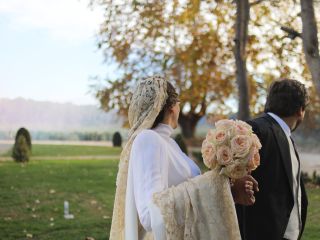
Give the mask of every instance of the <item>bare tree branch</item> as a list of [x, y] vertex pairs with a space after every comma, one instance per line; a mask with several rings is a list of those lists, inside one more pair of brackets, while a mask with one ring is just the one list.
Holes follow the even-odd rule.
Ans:
[[255, 1], [249, 4], [250, 8], [251, 7], [255, 5], [259, 4], [264, 1], [266, 0], [258, 0], [256, 1]]
[[287, 33], [288, 33], [288, 36], [287, 37], [293, 40], [297, 37], [298, 37], [302, 38], [302, 34], [297, 31], [294, 29], [288, 27], [282, 26], [281, 25], [281, 30], [282, 30]]

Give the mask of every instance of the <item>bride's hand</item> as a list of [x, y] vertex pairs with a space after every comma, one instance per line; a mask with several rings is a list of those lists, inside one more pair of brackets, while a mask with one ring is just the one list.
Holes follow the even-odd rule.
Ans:
[[254, 192], [255, 191], [259, 191], [258, 186], [258, 182], [250, 175], [248, 175], [240, 179], [235, 180], [231, 189], [235, 203], [245, 205], [253, 205], [255, 201]]

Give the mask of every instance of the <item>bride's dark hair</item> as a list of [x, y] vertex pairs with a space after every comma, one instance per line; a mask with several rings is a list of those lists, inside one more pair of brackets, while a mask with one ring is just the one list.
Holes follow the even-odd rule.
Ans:
[[178, 97], [178, 95], [175, 89], [171, 83], [167, 82], [167, 94], [168, 96], [164, 106], [160, 112], [159, 113], [154, 122], [152, 126], [152, 128], [155, 128], [158, 124], [162, 122], [164, 118], [165, 112], [175, 105], [179, 100]]

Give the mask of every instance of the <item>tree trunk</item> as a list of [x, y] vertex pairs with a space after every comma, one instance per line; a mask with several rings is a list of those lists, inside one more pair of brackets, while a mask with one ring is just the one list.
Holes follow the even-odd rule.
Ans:
[[302, 32], [303, 44], [306, 61], [307, 64], [312, 76], [312, 79], [316, 88], [318, 94], [320, 97], [320, 65], [319, 48], [319, 44], [317, 34], [317, 27], [314, 10], [313, 4], [313, 0], [301, 0], [301, 16], [303, 29]]
[[180, 125], [183, 137], [187, 139], [192, 138], [193, 138], [195, 134], [196, 126], [201, 117], [198, 115], [190, 113], [186, 114], [181, 113], [179, 117], [179, 125]]
[[239, 103], [238, 108], [238, 119], [245, 120], [249, 119], [250, 115], [249, 104], [250, 104], [249, 97], [249, 86], [247, 77], [246, 62], [246, 54], [245, 50], [247, 41], [248, 29], [248, 24], [250, 12], [250, 8], [248, 0], [236, 0], [237, 14], [235, 28], [236, 33], [235, 42], [235, 48], [234, 52], [236, 63], [236, 76], [238, 87], [238, 99]]

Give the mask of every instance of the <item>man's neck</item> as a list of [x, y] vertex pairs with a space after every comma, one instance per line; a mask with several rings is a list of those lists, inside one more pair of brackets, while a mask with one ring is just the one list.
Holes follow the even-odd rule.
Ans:
[[291, 131], [295, 128], [296, 124], [297, 121], [295, 117], [280, 117], [289, 127]]

